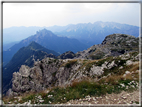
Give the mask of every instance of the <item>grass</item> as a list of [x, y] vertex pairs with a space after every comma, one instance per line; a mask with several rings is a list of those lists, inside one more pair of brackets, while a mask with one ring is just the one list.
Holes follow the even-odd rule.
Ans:
[[73, 60], [69, 60], [68, 62], [62, 64], [61, 67], [64, 67], [69, 68], [75, 64], [77, 63], [77, 59], [71, 59]]
[[[13, 103], [22, 103], [26, 102], [31, 101], [32, 104], [36, 103], [41, 104], [54, 104], [65, 103], [71, 100], [83, 98], [88, 95], [91, 96], [99, 96], [104, 95], [107, 93], [111, 94], [112, 93], [120, 93], [122, 90], [130, 92], [138, 88], [137, 84], [139, 81], [139, 73], [134, 71], [140, 70], [139, 69], [139, 63], [137, 63], [134, 65], [125, 65], [126, 61], [127, 60], [123, 60], [119, 57], [108, 57], [108, 58], [97, 60], [80, 60], [81, 63], [82, 61], [82, 65], [78, 70], [78, 71], [83, 69], [84, 67], [86, 71], [90, 71], [91, 67], [94, 65], [98, 66], [102, 66], [102, 65], [105, 61], [109, 64], [113, 61], [115, 61], [115, 64], [117, 64], [117, 66], [115, 66], [110, 69], [104, 69], [104, 73], [101, 77], [106, 76], [108, 77], [102, 78], [101, 78], [96, 82], [92, 79], [88, 77], [88, 78], [81, 80], [83, 81], [75, 80], [74, 80], [72, 84], [70, 86], [64, 87], [54, 87], [50, 89], [47, 90], [49, 90], [49, 94], [44, 91], [37, 93], [33, 93], [25, 94], [22, 96], [22, 100], [18, 101], [18, 99], [12, 98], [8, 98], [4, 97], [3, 100], [6, 104], [7, 103], [10, 101]], [[69, 60], [68, 62], [64, 63], [63, 64], [64, 67], [69, 68], [74, 65], [74, 64], [79, 63], [77, 59], [72, 59], [74, 60]], [[38, 98], [37, 100], [37, 96], [41, 96], [44, 101], [45, 102], [40, 102]], [[126, 71], [128, 71], [132, 74], [127, 74], [125, 77], [124, 75]], [[118, 68], [122, 66], [124, 67], [121, 69]], [[56, 71], [53, 75], [54, 76], [56, 75]], [[133, 53], [131, 54], [136, 55], [136, 53]], [[57, 60], [54, 60], [54, 62], [57, 62]], [[17, 102], [15, 102], [13, 101], [17, 100]], [[108, 74], [112, 74], [110, 75], [108, 76]]]
[[[61, 87], [55, 87], [51, 89], [49, 93], [45, 93], [44, 91], [36, 94], [30, 94], [26, 96], [24, 96], [20, 102], [21, 103], [27, 102], [31, 100], [31, 103], [45, 104], [54, 104], [65, 103], [70, 100], [73, 100], [83, 98], [88, 95], [93, 96], [98, 96], [105, 95], [107, 93], [111, 94], [112, 93], [119, 93], [123, 90], [128, 91], [132, 91], [136, 89], [136, 81], [132, 80], [128, 78], [123, 78], [121, 74], [120, 76], [111, 76], [105, 79], [101, 79], [100, 81], [96, 82], [92, 81], [94, 80], [89, 80], [85, 79], [81, 81], [74, 81], [71, 85], [66, 87], [67, 88]], [[36, 96], [41, 96], [44, 101], [45, 102], [40, 103]], [[14, 101], [16, 100], [12, 99], [8, 99], [8, 100], [7, 102], [6, 99], [4, 101], [8, 103], [8, 101], [15, 102]], [[132, 84], [135, 87], [131, 87]], [[126, 88], [129, 87], [128, 89]], [[19, 103], [18, 101], [17, 103]]]

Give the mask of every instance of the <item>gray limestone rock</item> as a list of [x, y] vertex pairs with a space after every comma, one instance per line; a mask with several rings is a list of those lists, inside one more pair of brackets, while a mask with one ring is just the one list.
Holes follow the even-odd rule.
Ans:
[[7, 91], [6, 96], [11, 97], [13, 96], [13, 92], [11, 88]]
[[91, 75], [98, 75], [98, 76], [102, 75], [104, 71], [103, 72], [103, 67], [96, 66], [93, 65], [92, 69], [91, 67]]
[[[35, 65], [31, 68], [27, 67], [29, 66], [22, 65], [19, 71], [20, 72], [14, 72], [13, 74], [12, 85], [12, 89], [7, 92], [7, 93], [10, 97], [11, 93], [14, 95], [19, 95], [25, 92], [32, 92], [30, 91], [37, 92], [51, 87], [58, 86], [64, 86], [72, 84], [72, 82], [76, 80], [80, 81], [88, 77], [94, 79], [94, 81], [98, 81], [98, 75], [101, 79], [102, 78], [101, 75], [103, 75], [105, 67], [106, 69], [110, 69], [113, 67], [117, 66], [117, 64], [115, 64], [115, 57], [113, 57], [113, 62], [111, 58], [111, 60], [105, 60], [103, 63], [103, 60], [98, 60], [98, 61], [94, 60], [93, 61], [89, 59], [88, 60], [84, 59], [76, 59], [78, 60], [72, 59], [63, 59], [45, 58], [40, 61], [35, 62]], [[82, 51], [84, 56], [89, 55], [85, 52], [92, 52], [92, 49], [95, 49], [94, 50], [101, 46], [101, 45], [93, 47], [89, 50]], [[127, 54], [125, 55], [125, 54], [118, 57], [120, 58], [121, 56], [121, 59], [129, 56]], [[102, 61], [100, 65], [99, 63], [98, 67], [96, 63], [97, 62], [100, 61]], [[126, 62], [126, 64], [131, 63], [131, 59]], [[85, 69], [88, 67], [90, 69]], [[123, 67], [120, 68], [123, 69]]]
[[20, 74], [24, 77], [28, 77], [30, 74], [29, 70], [30, 68], [28, 66], [22, 65], [19, 71]]

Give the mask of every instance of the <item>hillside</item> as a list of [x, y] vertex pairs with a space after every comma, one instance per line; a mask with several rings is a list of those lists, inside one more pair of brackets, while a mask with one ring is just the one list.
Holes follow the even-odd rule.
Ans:
[[[15, 97], [15, 100], [8, 100], [8, 102], [5, 98], [5, 101], [6, 105], [9, 101], [12, 103], [19, 104], [17, 103], [26, 104], [56, 104], [65, 103], [70, 104], [75, 100], [86, 98], [89, 98], [86, 96], [97, 97], [107, 94], [117, 93], [121, 93], [124, 89], [127, 92], [132, 91], [138, 89], [139, 85], [139, 56], [137, 52], [134, 52], [122, 55], [121, 55], [117, 57], [111, 57], [105, 58], [101, 60], [96, 60], [74, 59], [63, 59], [65, 60], [50, 58], [45, 58], [41, 61], [35, 62], [34, 67], [30, 68], [28, 66], [22, 65], [19, 71], [20, 72], [14, 72], [13, 74], [12, 89], [8, 90], [7, 95], [12, 97], [13, 95], [18, 97]], [[132, 102], [139, 101], [133, 99]], [[85, 102], [82, 104], [87, 104], [89, 103]], [[121, 102], [121, 104], [125, 104], [127, 103]], [[20, 98], [22, 100], [17, 100]], [[23, 96], [23, 98], [21, 97], [19, 96]], [[71, 102], [69, 103], [66, 102]], [[131, 102], [126, 102], [129, 103]], [[140, 102], [135, 102], [138, 103]]]
[[96, 59], [100, 59], [104, 57], [111, 56], [116, 56], [127, 53], [135, 51], [138, 51], [139, 49], [139, 38], [134, 37], [134, 36], [123, 34], [113, 34], [106, 36], [102, 43], [97, 45], [94, 45], [86, 50], [76, 53], [77, 58], [83, 58]]
[[29, 45], [30, 42], [34, 41], [48, 49], [53, 50], [60, 54], [61, 54], [67, 51], [72, 51], [76, 53], [76, 52], [81, 51], [87, 48], [88, 47], [84, 44], [80, 42], [76, 39], [70, 39], [66, 37], [59, 37], [54, 34], [51, 31], [44, 29], [38, 32], [34, 35], [27, 38], [16, 44], [9, 49], [5, 51], [3, 51], [3, 61], [4, 65], [6, 65], [17, 51], [22, 47]]
[[16, 41], [20, 41], [27, 38], [28, 37], [36, 33], [36, 31], [38, 31], [42, 29], [44, 29], [44, 27], [31, 26], [29, 27], [22, 26], [18, 27], [14, 26], [13, 27], [5, 28], [3, 30], [3, 43], [6, 44], [11, 43]]
[[[126, 93], [135, 91], [138, 92], [139, 84], [139, 72], [140, 74], [139, 65], [139, 60], [138, 45], [137, 40], [139, 39], [129, 35], [119, 34], [107, 35], [102, 44], [92, 46], [92, 47], [84, 51], [80, 52], [80, 54], [77, 53], [77, 55], [70, 51], [66, 52], [58, 57], [63, 59], [45, 58], [40, 61], [36, 61], [33, 67], [29, 67], [25, 65], [22, 65], [18, 72], [14, 72], [12, 82], [12, 88], [8, 90], [6, 94], [9, 98], [4, 97], [4, 103], [8, 104], [19, 104], [17, 103], [24, 104], [66, 104], [73, 104], [77, 101], [84, 101], [82, 104], [88, 104], [89, 100], [85, 103], [86, 99], [102, 98], [106, 94], [110, 100], [114, 100], [107, 94], [118, 94], [124, 91], [126, 91]], [[89, 58], [90, 54], [96, 55], [99, 49], [101, 53], [104, 52], [103, 57], [95, 59]], [[130, 99], [129, 102], [121, 102], [121, 104], [125, 104], [140, 103], [138, 99]], [[73, 58], [74, 54], [76, 59], [65, 59], [68, 58]], [[118, 49], [115, 53], [112, 49]], [[14, 100], [13, 96], [17, 96]], [[101, 102], [102, 105], [106, 103]], [[122, 49], [123, 51], [118, 52]], [[127, 97], [122, 97], [125, 99]]]
[[21, 66], [22, 65], [26, 65], [30, 67], [32, 67], [35, 61], [40, 60], [46, 57], [50, 57], [55, 58], [57, 57], [54, 55], [60, 55], [54, 51], [50, 50], [47, 49], [40, 45], [35, 42], [31, 42], [27, 47], [24, 47], [18, 50], [18, 52], [16, 52], [10, 61], [3, 69], [3, 92], [7, 91], [8, 88], [11, 87], [11, 81], [13, 72], [19, 71], [19, 69]]
[[85, 59], [93, 59], [91, 60], [99, 59], [111, 56], [117, 56], [123, 54], [130, 53], [128, 52], [138, 51], [139, 49], [139, 38], [134, 37], [134, 36], [123, 34], [112, 34], [107, 36], [106, 36], [102, 43], [97, 45], [94, 45], [89, 48], [86, 50], [75, 53], [69, 51], [64, 53], [59, 56], [58, 57], [58, 58], [65, 59], [74, 59], [78, 58]]

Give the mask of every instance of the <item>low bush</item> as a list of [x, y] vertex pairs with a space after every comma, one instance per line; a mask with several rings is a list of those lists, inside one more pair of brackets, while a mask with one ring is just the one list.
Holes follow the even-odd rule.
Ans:
[[69, 68], [76, 63], [77, 63], [77, 60], [76, 59], [68, 61], [65, 65], [65, 67]]

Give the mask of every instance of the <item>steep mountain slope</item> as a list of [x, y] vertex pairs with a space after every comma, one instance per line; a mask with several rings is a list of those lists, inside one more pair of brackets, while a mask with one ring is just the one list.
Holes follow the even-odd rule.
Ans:
[[36, 33], [36, 31], [38, 31], [44, 28], [44, 27], [31, 26], [29, 27], [22, 26], [18, 27], [15, 26], [13, 27], [3, 29], [3, 43], [6, 44], [4, 43], [9, 43], [17, 41], [20, 41]]
[[[20, 50], [16, 53], [14, 55], [10, 61], [3, 69], [3, 90], [4, 92], [7, 88], [7, 86], [8, 88], [11, 84], [10, 80], [11, 82], [13, 72], [14, 72], [18, 71], [21, 66], [21, 65], [25, 64], [23, 65], [27, 65], [31, 67], [32, 67], [34, 63], [34, 61], [44, 59], [42, 58], [49, 57], [56, 58], [56, 56], [54, 56], [59, 54], [54, 51], [50, 50], [49, 50], [40, 45], [35, 42], [31, 42], [27, 47], [20, 48]], [[56, 55], [53, 55], [54, 54]]]
[[[138, 88], [139, 74], [139, 57], [138, 52], [133, 52], [131, 53], [125, 54], [115, 57], [108, 57], [101, 60], [97, 60], [75, 59], [63, 59], [45, 58], [40, 61], [35, 62], [34, 67], [30, 68], [28, 66], [22, 65], [19, 71], [20, 72], [14, 72], [13, 75], [12, 87], [13, 88], [8, 91], [7, 95], [12, 96], [23, 95], [23, 93], [38, 92], [42, 91], [43, 92], [47, 92], [41, 94], [44, 99], [44, 104], [52, 102], [52, 104], [63, 102], [63, 97], [65, 102], [74, 99], [78, 99], [84, 97], [88, 95], [101, 95], [106, 93], [119, 92], [122, 90], [126, 90], [131, 89], [131, 87], [132, 83], [134, 88]], [[38, 95], [40, 94], [37, 94], [30, 97], [28, 97], [26, 101], [32, 100], [31, 101], [31, 103], [39, 103], [41, 104], [43, 102], [35, 102], [34, 96]], [[47, 96], [49, 95], [54, 95], [52, 96]], [[34, 99], [29, 99], [32, 98]]]
[[72, 51], [68, 51], [62, 54], [57, 57], [59, 59], [71, 59], [75, 57], [76, 56]]
[[113, 34], [106, 36], [106, 37], [102, 43], [97, 45], [94, 45], [89, 48], [86, 50], [78, 52], [75, 55], [74, 53], [69, 51], [69, 52], [64, 53], [59, 56], [58, 57], [58, 58], [63, 59], [74, 59], [78, 58], [85, 59], [99, 59], [110, 56], [116, 56], [127, 53], [135, 51], [138, 51], [139, 49], [139, 38], [134, 37], [134, 36], [123, 34]]
[[87, 58], [92, 59], [100, 59], [104, 57], [111, 56], [116, 56], [126, 53], [134, 51], [138, 51], [139, 49], [139, 38], [136, 38], [136, 37], [124, 34], [114, 34], [106, 36], [104, 40], [101, 44], [95, 45], [94, 45], [86, 50], [76, 53], [76, 57], [74, 58], [84, 58], [89, 59]]
[[67, 51], [71, 51], [76, 52], [81, 51], [87, 48], [87, 46], [85, 44], [81, 43], [76, 39], [70, 39], [66, 37], [59, 37], [54, 34], [51, 31], [44, 29], [38, 32], [34, 35], [29, 37], [28, 38], [23, 40], [17, 44], [16, 44], [6, 51], [3, 51], [3, 64], [4, 62], [5, 66], [12, 57], [21, 47], [26, 46], [32, 41], [34, 41], [38, 43], [48, 49], [53, 50], [61, 54], [62, 53], [63, 53]]
[[3, 49], [4, 51], [7, 50], [17, 43], [19, 42], [17, 41], [18, 42], [13, 42], [5, 44], [3, 42]]
[[[99, 21], [92, 24], [93, 23], [82, 23], [74, 25], [72, 24], [73, 25], [68, 25], [66, 29], [64, 26], [65, 29], [61, 31], [57, 31], [54, 33], [60, 36], [66, 36], [71, 38], [75, 38], [89, 45], [90, 46], [94, 45], [95, 44], [100, 44], [104, 39], [106, 35], [109, 35], [115, 33], [120, 33], [125, 34], [132, 35], [136, 37], [140, 36], [139, 35], [139, 27], [130, 25], [117, 23], [113, 22], [103, 22]], [[55, 27], [51, 28], [53, 29], [50, 28], [50, 30], [56, 31], [53, 28]]]

